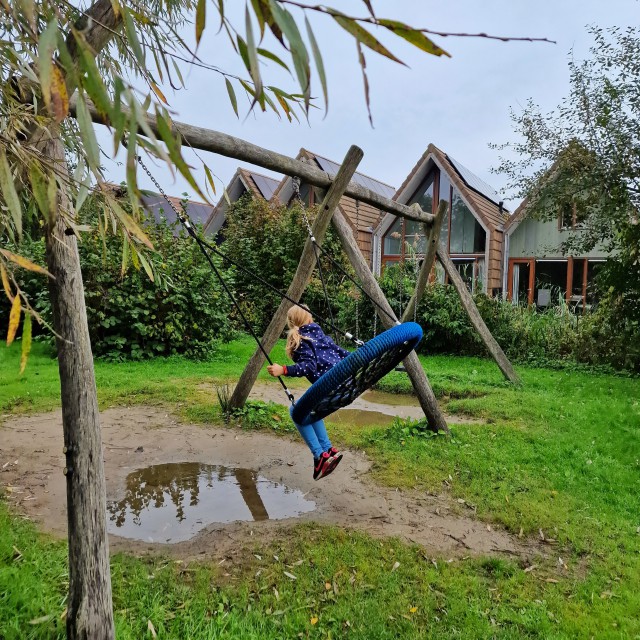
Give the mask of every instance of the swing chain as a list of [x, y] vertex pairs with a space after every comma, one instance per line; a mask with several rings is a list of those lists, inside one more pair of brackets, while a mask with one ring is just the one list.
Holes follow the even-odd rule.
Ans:
[[139, 155], [138, 154], [137, 160], [158, 191], [169, 205], [178, 218], [185, 226], [187, 230], [191, 230], [191, 224], [182, 205], [182, 212], [176, 207], [154, 176], [150, 171]]
[[301, 179], [297, 176], [292, 177], [292, 184], [293, 192], [294, 196], [300, 205], [304, 221], [307, 228], [308, 233], [313, 242], [315, 243], [315, 239], [310, 222], [306, 213], [306, 204], [302, 198], [300, 193]]

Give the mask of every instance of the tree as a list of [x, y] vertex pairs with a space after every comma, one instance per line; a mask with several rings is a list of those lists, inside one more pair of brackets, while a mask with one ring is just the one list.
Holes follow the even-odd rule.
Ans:
[[640, 319], [640, 139], [640, 31], [637, 27], [601, 29], [592, 26], [589, 30], [594, 40], [588, 60], [570, 60], [570, 92], [554, 112], [544, 113], [531, 99], [521, 112], [510, 112], [519, 141], [497, 146], [515, 153], [513, 157], [503, 158], [495, 171], [506, 175], [510, 186], [521, 197], [526, 197], [529, 215], [544, 220], [554, 220], [563, 211], [573, 212], [580, 218], [581, 231], [570, 235], [559, 249], [568, 254], [586, 253], [600, 244], [611, 256], [599, 281], [614, 290], [610, 302], [616, 305], [622, 317], [631, 315], [637, 327]]
[[[65, 443], [69, 536], [69, 591], [67, 629], [69, 638], [113, 638], [113, 626], [105, 516], [105, 487], [95, 382], [76, 239], [83, 230], [76, 215], [94, 184], [102, 205], [101, 232], [115, 231], [122, 240], [123, 270], [132, 265], [155, 277], [146, 252], [153, 249], [141, 226], [137, 169], [138, 153], [143, 152], [161, 160], [183, 176], [203, 199], [207, 188], [199, 185], [182, 155], [180, 137], [173, 134], [167, 100], [160, 85], [184, 86], [181, 68], [193, 63], [218, 73], [234, 111], [238, 114], [237, 90], [249, 95], [252, 109], [273, 110], [289, 119], [308, 114], [311, 103], [312, 61], [327, 108], [328, 94], [325, 69], [309, 18], [323, 13], [353, 37], [367, 95], [365, 51], [370, 49], [396, 62], [401, 61], [372, 34], [371, 26], [392, 33], [431, 55], [447, 55], [429, 36], [430, 32], [376, 16], [371, 0], [362, 0], [367, 14], [356, 19], [330, 7], [285, 0], [252, 0], [246, 7], [242, 31], [229, 20], [223, 0], [152, 0], [142, 1], [96, 0], [86, 9], [67, 0], [0, 0], [0, 185], [1, 191], [0, 236], [19, 243], [25, 211], [32, 209], [41, 221], [46, 239], [48, 272], [59, 361]], [[126, 179], [132, 214], [128, 214], [105, 187], [98, 145], [88, 109], [90, 100], [113, 132], [113, 153], [124, 145], [127, 151]], [[13, 342], [23, 309], [23, 361], [28, 355], [30, 317], [36, 315], [13, 275], [15, 267], [44, 271], [15, 253], [0, 249], [0, 273], [6, 295], [12, 302], [7, 343]], [[247, 78], [229, 74], [198, 56], [197, 47], [214, 11], [219, 19], [216, 24], [245, 64]], [[288, 91], [263, 83], [261, 64], [269, 62], [292, 70], [299, 88]], [[183, 31], [191, 19], [195, 27], [196, 51], [188, 44]], [[261, 44], [268, 41], [283, 51], [288, 62]], [[76, 120], [68, 118], [70, 97], [74, 97]], [[149, 127], [145, 116], [154, 113], [157, 135]], [[214, 188], [211, 170], [204, 166], [209, 188]], [[286, 7], [297, 7], [297, 18]]]

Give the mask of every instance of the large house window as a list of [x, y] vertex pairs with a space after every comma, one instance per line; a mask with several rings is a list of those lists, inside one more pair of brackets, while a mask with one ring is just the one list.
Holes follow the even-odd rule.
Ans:
[[467, 287], [473, 293], [483, 290], [485, 279], [485, 262], [484, 258], [452, 258], [453, 263]]
[[450, 237], [449, 254], [463, 254], [484, 253], [486, 241], [486, 233], [463, 201], [460, 195], [454, 189], [451, 210]]
[[[463, 279], [471, 291], [483, 290], [486, 279], [485, 264], [486, 232], [463, 201], [461, 196], [452, 185], [447, 175], [436, 168], [429, 174], [418, 188], [409, 203], [418, 203], [424, 211], [435, 213], [440, 199], [449, 202], [443, 222], [439, 240], [446, 246]], [[383, 244], [382, 267], [417, 256], [422, 257], [426, 250], [426, 239], [423, 226], [419, 223], [398, 218], [384, 235]]]
[[594, 278], [602, 262], [580, 258], [556, 259], [539, 259], [509, 259], [508, 290], [508, 298], [517, 304], [534, 304], [541, 309], [558, 304], [563, 298], [573, 311], [582, 311], [589, 308], [597, 302], [597, 294], [594, 284]]

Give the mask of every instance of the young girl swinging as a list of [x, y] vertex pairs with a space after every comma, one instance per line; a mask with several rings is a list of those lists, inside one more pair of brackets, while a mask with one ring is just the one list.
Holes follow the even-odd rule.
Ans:
[[[275, 363], [267, 367], [268, 373], [273, 376], [305, 377], [313, 383], [336, 364], [349, 355], [348, 351], [335, 344], [333, 340], [323, 332], [320, 326], [314, 322], [309, 310], [300, 306], [292, 306], [287, 314], [288, 332], [286, 347], [286, 355], [294, 361], [294, 365], [284, 366]], [[314, 481], [327, 476], [337, 467], [343, 455], [331, 445], [323, 419], [305, 426], [295, 423], [300, 434], [314, 456], [313, 477]]]

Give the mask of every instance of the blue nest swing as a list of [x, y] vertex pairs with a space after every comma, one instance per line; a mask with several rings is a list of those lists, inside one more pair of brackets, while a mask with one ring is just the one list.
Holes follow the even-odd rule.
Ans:
[[393, 327], [377, 336], [355, 351], [319, 378], [297, 401], [291, 412], [292, 419], [299, 425], [307, 425], [323, 418], [339, 409], [348, 405], [385, 375], [395, 368], [419, 343], [423, 335], [422, 328], [417, 323], [408, 322]]

